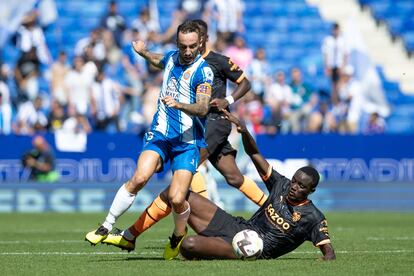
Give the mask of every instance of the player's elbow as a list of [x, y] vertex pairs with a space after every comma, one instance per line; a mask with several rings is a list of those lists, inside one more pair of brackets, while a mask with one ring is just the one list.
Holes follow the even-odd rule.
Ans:
[[207, 114], [209, 109], [208, 106], [201, 106], [199, 109], [198, 116], [201, 117], [205, 117]]
[[251, 87], [251, 82], [246, 78], [244, 78], [242, 82], [242, 83], [244, 86], [246, 91], [250, 91]]

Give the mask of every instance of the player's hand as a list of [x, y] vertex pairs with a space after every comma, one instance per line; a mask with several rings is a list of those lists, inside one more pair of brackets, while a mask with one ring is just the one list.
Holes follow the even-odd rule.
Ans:
[[180, 106], [179, 102], [177, 102], [170, 96], [166, 96], [160, 100], [168, 107], [178, 109], [180, 108]]
[[210, 101], [210, 106], [215, 109], [219, 110], [226, 109], [229, 105], [228, 101], [226, 99], [222, 99], [216, 98]]
[[139, 40], [137, 41], [133, 41], [132, 44], [133, 48], [137, 53], [141, 55], [142, 54], [146, 51], [147, 51], [146, 45], [144, 41]]
[[224, 118], [231, 122], [232, 123], [236, 125], [236, 128], [239, 133], [247, 131], [246, 130], [245, 124], [240, 121], [240, 120], [225, 109], [221, 109], [223, 110], [219, 110], [224, 113]]

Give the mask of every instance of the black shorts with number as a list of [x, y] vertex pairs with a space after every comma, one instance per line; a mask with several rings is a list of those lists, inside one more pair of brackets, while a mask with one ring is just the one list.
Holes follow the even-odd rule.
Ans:
[[210, 113], [207, 119], [206, 134], [205, 134], [207, 146], [207, 150], [209, 153], [209, 157], [208, 159], [214, 166], [221, 157], [221, 156], [231, 154], [236, 156], [237, 152], [228, 141], [228, 137], [231, 131], [231, 123], [227, 120], [223, 118], [221, 114], [215, 113]]
[[235, 217], [227, 213], [223, 210], [217, 207], [217, 210], [209, 224], [206, 229], [199, 234], [203, 236], [210, 237], [219, 237], [231, 244], [234, 236], [239, 232], [245, 229], [252, 229], [248, 223], [244, 218], [240, 217]]

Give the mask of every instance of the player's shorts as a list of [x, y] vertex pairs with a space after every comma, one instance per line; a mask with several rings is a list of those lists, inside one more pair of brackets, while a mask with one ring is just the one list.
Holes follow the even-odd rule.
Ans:
[[231, 123], [227, 120], [221, 117], [222, 115], [215, 113], [211, 113], [208, 117], [206, 128], [205, 138], [207, 145], [207, 150], [209, 153], [209, 160], [212, 164], [216, 164], [220, 157], [223, 155], [233, 154], [236, 157], [237, 152], [228, 141], [228, 137], [231, 131]]
[[235, 217], [227, 213], [223, 210], [217, 207], [217, 210], [209, 224], [206, 229], [199, 234], [203, 236], [210, 237], [219, 237], [231, 244], [235, 234], [245, 229], [251, 229], [251, 227], [245, 219], [241, 217]]
[[147, 132], [144, 136], [144, 142], [143, 151], [147, 150], [151, 150], [157, 152], [165, 163], [169, 161], [171, 162], [171, 168], [173, 173], [177, 170], [187, 170], [194, 174], [199, 164], [200, 155], [199, 154], [199, 149], [197, 145], [190, 144], [186, 143], [173, 143], [166, 138], [165, 136], [158, 132]]

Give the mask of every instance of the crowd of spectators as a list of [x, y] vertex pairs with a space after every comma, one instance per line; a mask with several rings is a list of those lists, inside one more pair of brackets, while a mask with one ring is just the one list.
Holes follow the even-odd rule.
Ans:
[[[293, 67], [289, 72], [281, 71], [272, 72], [266, 57], [265, 48], [251, 49], [244, 38], [245, 29], [243, 23], [243, 2], [239, 0], [180, 0], [168, 29], [161, 31], [158, 20], [149, 7], [142, 7], [133, 21], [129, 22], [119, 13], [116, 1], [109, 2], [107, 10], [102, 12], [100, 24], [91, 30], [89, 36], [79, 40], [73, 49], [74, 55], [61, 51], [54, 60], [51, 56], [42, 29], [37, 23], [37, 14], [35, 10], [26, 15], [12, 40], [21, 53], [13, 69], [1, 63], [0, 80], [0, 134], [31, 135], [47, 131], [52, 132], [62, 129], [88, 133], [95, 131], [143, 133], [151, 123], [161, 83], [160, 71], [154, 68], [133, 52], [130, 42], [137, 39], [144, 40], [152, 52], [165, 52], [174, 48], [176, 27], [186, 19], [201, 18], [208, 22], [210, 29], [210, 47], [230, 57], [232, 61], [243, 69], [252, 84], [252, 89], [244, 98], [232, 106], [234, 112], [247, 121], [256, 134], [297, 133], [383, 133], [385, 128], [384, 120], [376, 113], [371, 114], [365, 125], [361, 125], [361, 105], [363, 101], [359, 95], [358, 85], [352, 77], [354, 68], [346, 65], [346, 57], [338, 62], [338, 69], [329, 58], [329, 49], [335, 46], [335, 39], [339, 34], [338, 25], [334, 26], [334, 37], [329, 37], [322, 48], [326, 61], [326, 77], [332, 79], [332, 91], [318, 91], [304, 80], [301, 68]], [[41, 79], [46, 79], [48, 84], [47, 92], [41, 89]], [[347, 53], [341, 40], [342, 53]]]

